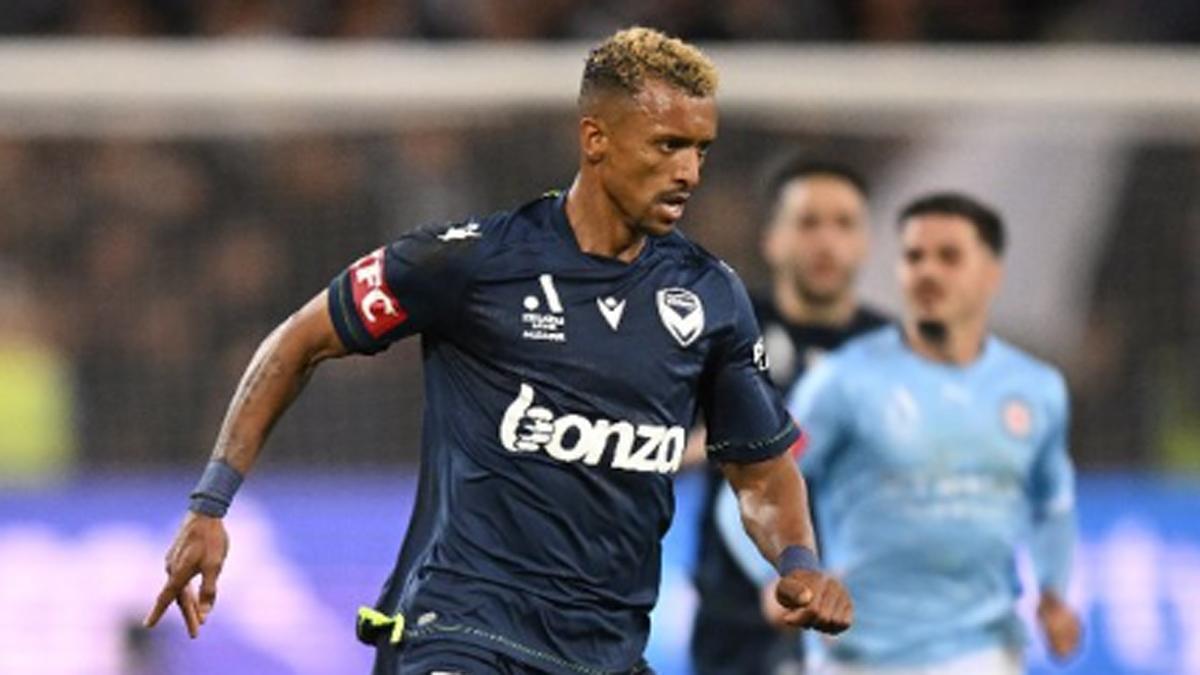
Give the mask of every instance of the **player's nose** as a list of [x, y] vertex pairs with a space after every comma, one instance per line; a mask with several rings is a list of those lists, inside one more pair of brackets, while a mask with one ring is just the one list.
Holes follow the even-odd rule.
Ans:
[[700, 181], [700, 170], [702, 162], [700, 151], [696, 149], [678, 153], [680, 157], [675, 167], [674, 180], [688, 189], [694, 188]]

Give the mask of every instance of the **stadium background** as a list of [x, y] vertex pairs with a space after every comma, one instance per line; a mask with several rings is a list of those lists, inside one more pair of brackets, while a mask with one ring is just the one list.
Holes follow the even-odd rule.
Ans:
[[[161, 558], [241, 369], [264, 334], [356, 256], [417, 223], [484, 213], [569, 183], [575, 161], [571, 102], [587, 42], [633, 21], [660, 27], [708, 46], [723, 72], [721, 135], [685, 224], [688, 234], [730, 261], [753, 288], [766, 282], [755, 249], [763, 168], [786, 150], [836, 158], [861, 168], [872, 182], [876, 245], [866, 278], [867, 296], [893, 308], [891, 215], [902, 200], [928, 187], [965, 187], [1000, 204], [1014, 230], [1008, 275], [995, 322], [997, 332], [1065, 367], [1075, 400], [1073, 452], [1080, 469], [1083, 536], [1072, 599], [1088, 612], [1085, 654], [1069, 673], [1200, 673], [1200, 278], [1200, 5], [1189, 0], [856, 0], [653, 1], [493, 0], [325, 1], [25, 0], [0, 7], [0, 480], [0, 673], [363, 673], [370, 656], [350, 634], [354, 607], [373, 598], [402, 536], [411, 494], [421, 400], [418, 344], [323, 369], [276, 431], [261, 465], [229, 517], [233, 546], [217, 611], [199, 643], [187, 644], [177, 618], [151, 634], [136, 628], [161, 580]], [[695, 479], [682, 475], [650, 658], [663, 673], [685, 673]], [[1036, 672], [1052, 672], [1035, 641], [1029, 654]]]

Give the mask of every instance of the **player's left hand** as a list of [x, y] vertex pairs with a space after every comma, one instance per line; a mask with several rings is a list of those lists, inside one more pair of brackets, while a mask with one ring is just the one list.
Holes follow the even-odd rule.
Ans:
[[853, 620], [853, 605], [847, 589], [837, 578], [819, 571], [805, 570], [796, 570], [778, 581], [775, 593], [777, 601], [786, 609], [781, 618], [784, 625], [801, 628], [811, 628], [830, 634], [841, 633], [849, 627]]
[[1042, 592], [1037, 611], [1037, 617], [1046, 638], [1050, 650], [1054, 657], [1060, 660], [1066, 659], [1077, 651], [1080, 645], [1082, 629], [1080, 619], [1071, 608], [1053, 592]]

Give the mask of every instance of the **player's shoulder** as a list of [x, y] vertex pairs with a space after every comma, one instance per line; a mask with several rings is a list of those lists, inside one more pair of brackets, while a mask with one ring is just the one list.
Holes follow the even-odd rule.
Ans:
[[885, 326], [893, 322], [893, 318], [885, 312], [869, 304], [860, 304], [854, 315], [850, 327], [853, 333], [857, 335], [864, 334]]
[[495, 238], [500, 226], [510, 215], [508, 211], [499, 211], [483, 216], [472, 216], [461, 219], [423, 223], [407, 231], [391, 244], [394, 248], [423, 244], [454, 249], [473, 249], [483, 242]]
[[901, 357], [904, 353], [906, 347], [899, 327], [884, 320], [874, 327], [852, 337], [831, 353], [826, 359], [843, 367], [857, 367], [880, 363], [889, 358]]
[[1054, 396], [1066, 396], [1066, 380], [1061, 370], [1051, 363], [1036, 356], [997, 336], [990, 336], [988, 347], [995, 350], [995, 358], [997, 365], [1005, 371], [1028, 382], [1031, 389], [1046, 392]]
[[891, 325], [885, 325], [855, 336], [822, 357], [800, 380], [813, 389], [845, 388], [860, 384], [872, 379], [864, 376], [877, 374], [886, 368], [888, 362], [902, 355], [902, 341], [896, 328]]
[[733, 299], [736, 304], [751, 308], [752, 302], [745, 286], [736, 270], [725, 261], [676, 230], [669, 234], [661, 237], [656, 243], [657, 253], [674, 266], [681, 268], [697, 278], [704, 280], [706, 286]]
[[714, 272], [726, 277], [738, 278], [736, 272], [725, 262], [699, 244], [686, 237], [682, 232], [675, 230], [656, 239], [655, 244], [656, 251], [659, 255], [675, 264]]
[[494, 211], [485, 215], [474, 215], [461, 219], [423, 224], [411, 230], [391, 244], [394, 249], [422, 253], [431, 258], [477, 262], [505, 250], [526, 245], [537, 247], [553, 235], [552, 212], [558, 196], [556, 192], [549, 192], [513, 208]]

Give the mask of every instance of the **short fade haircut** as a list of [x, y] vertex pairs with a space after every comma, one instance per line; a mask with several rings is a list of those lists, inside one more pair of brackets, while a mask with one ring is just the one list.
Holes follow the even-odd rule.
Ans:
[[786, 158], [776, 166], [769, 174], [766, 182], [764, 196], [769, 209], [773, 211], [787, 185], [794, 181], [820, 176], [830, 177], [844, 181], [853, 187], [865, 200], [869, 195], [868, 184], [862, 175], [850, 167], [836, 162], [809, 158], [797, 155]]
[[715, 93], [719, 79], [715, 66], [698, 48], [649, 28], [635, 26], [615, 33], [590, 51], [585, 64], [578, 101], [581, 108], [585, 108], [597, 92], [624, 92], [631, 97], [640, 92], [648, 79], [658, 79], [695, 97], [712, 97]]
[[897, 220], [898, 230], [903, 231], [909, 219], [927, 215], [944, 215], [961, 217], [973, 225], [979, 238], [991, 251], [997, 257], [1002, 257], [1006, 243], [1005, 228], [1002, 218], [995, 209], [977, 199], [963, 193], [947, 191], [932, 193], [919, 197], [903, 208]]

